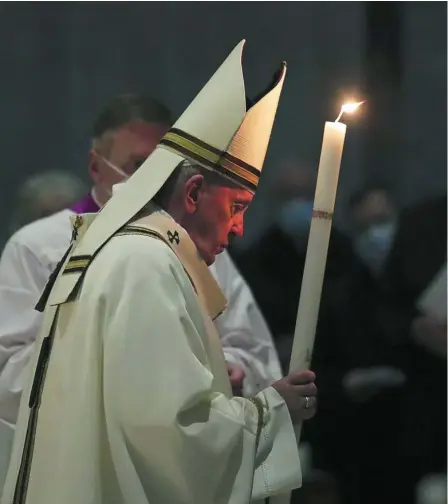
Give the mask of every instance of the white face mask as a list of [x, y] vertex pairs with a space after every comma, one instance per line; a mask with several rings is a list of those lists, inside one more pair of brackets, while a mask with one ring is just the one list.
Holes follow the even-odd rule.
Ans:
[[375, 271], [380, 272], [383, 265], [392, 246], [396, 228], [395, 222], [391, 220], [391, 221], [372, 225], [361, 234], [357, 239], [355, 243], [356, 249], [361, 258]]
[[[100, 154], [98, 152], [94, 151], [95, 155], [97, 156], [110, 168], [123, 178], [123, 182], [120, 183], [122, 183], [129, 179], [130, 178], [128, 174], [126, 174], [123, 170], [107, 159]], [[107, 196], [112, 197], [113, 193], [113, 189], [110, 188], [102, 184], [104, 191], [109, 195]]]
[[279, 216], [279, 225], [284, 232], [292, 237], [295, 237], [304, 240], [306, 246], [306, 240], [310, 229], [313, 209], [313, 201], [303, 198], [293, 198], [282, 205]]

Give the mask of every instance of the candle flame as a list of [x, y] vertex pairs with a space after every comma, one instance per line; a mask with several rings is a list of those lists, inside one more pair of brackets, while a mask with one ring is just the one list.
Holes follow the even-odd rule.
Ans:
[[341, 108], [341, 112], [336, 120], [337, 123], [344, 113], [351, 113], [355, 111], [358, 107], [364, 103], [365, 103], [365, 100], [360, 102], [355, 103], [351, 103], [343, 104]]

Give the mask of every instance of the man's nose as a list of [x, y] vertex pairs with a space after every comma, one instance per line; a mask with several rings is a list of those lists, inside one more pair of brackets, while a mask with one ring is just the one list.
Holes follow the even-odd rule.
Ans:
[[239, 237], [242, 237], [244, 233], [244, 220], [242, 216], [241, 218], [235, 219], [231, 230], [232, 234], [233, 234]]

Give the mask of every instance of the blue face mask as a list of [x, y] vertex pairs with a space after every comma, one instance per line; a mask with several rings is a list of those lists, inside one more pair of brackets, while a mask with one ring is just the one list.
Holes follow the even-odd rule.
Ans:
[[361, 234], [356, 241], [356, 249], [361, 258], [376, 272], [380, 271], [391, 247], [395, 233], [396, 227], [395, 222], [391, 221], [373, 225]]
[[306, 239], [309, 233], [312, 216], [313, 206], [313, 201], [296, 198], [285, 203], [282, 208], [279, 215], [279, 226], [284, 232], [292, 237]]

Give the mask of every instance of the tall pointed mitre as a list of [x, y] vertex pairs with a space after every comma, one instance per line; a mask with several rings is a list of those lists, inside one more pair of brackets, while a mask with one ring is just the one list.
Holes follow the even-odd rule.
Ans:
[[250, 191], [255, 191], [264, 161], [283, 84], [287, 66], [283, 63], [270, 89], [252, 106], [246, 111], [246, 97], [242, 66], [243, 41], [239, 43], [162, 140], [156, 149], [148, 158], [139, 169], [109, 201], [99, 213], [76, 247], [76, 255], [92, 255], [119, 229], [133, 218], [157, 193], [182, 160], [191, 159], [206, 168], [214, 171], [231, 180]]

